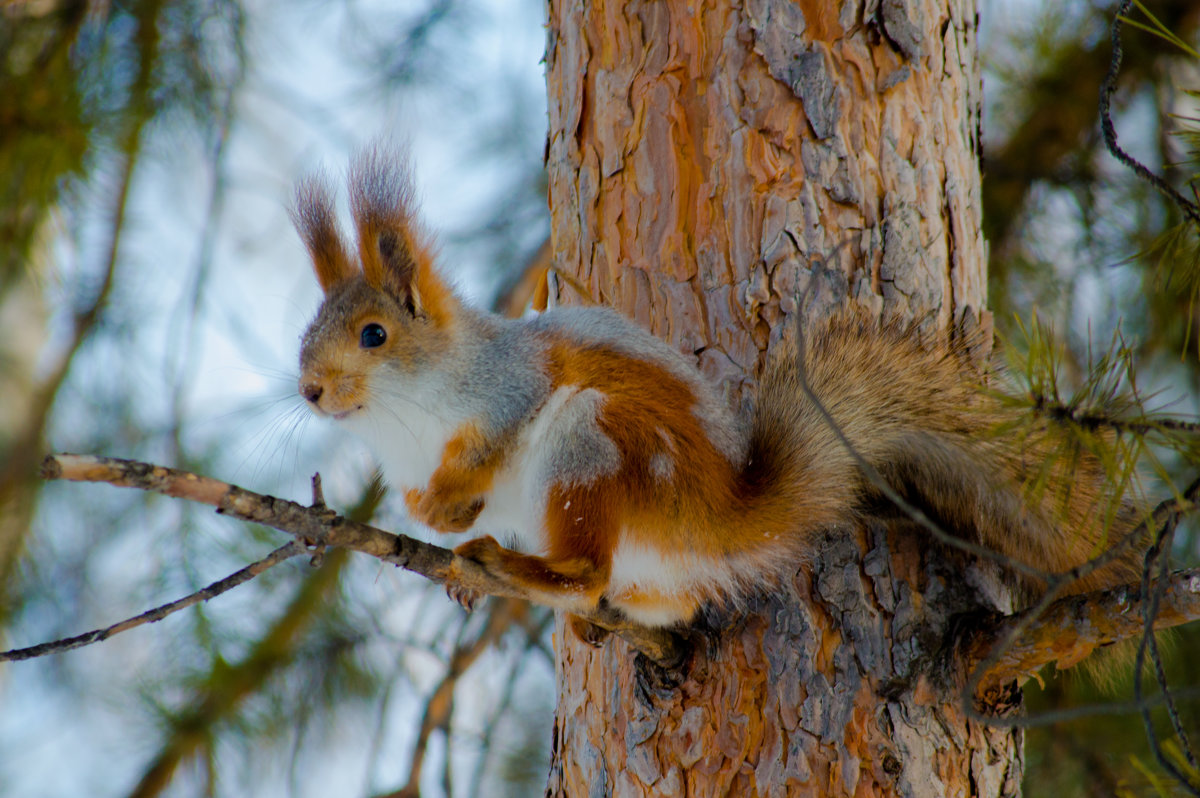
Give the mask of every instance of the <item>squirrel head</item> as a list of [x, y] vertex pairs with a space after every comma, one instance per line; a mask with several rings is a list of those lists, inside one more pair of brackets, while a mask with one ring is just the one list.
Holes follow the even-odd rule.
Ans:
[[299, 392], [316, 413], [343, 419], [368, 408], [380, 391], [381, 379], [391, 384], [435, 371], [453, 343], [458, 300], [434, 273], [432, 253], [415, 220], [411, 183], [402, 157], [373, 148], [356, 158], [349, 175], [350, 204], [357, 235], [357, 258], [346, 245], [337, 220], [331, 190], [323, 176], [310, 177], [298, 184], [292, 217], [311, 258], [315, 274], [326, 298], [303, 337], [300, 358]]

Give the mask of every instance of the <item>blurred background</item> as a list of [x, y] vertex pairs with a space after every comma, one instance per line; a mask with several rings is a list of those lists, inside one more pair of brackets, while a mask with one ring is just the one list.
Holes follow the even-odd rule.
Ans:
[[[354, 150], [382, 135], [409, 147], [425, 221], [439, 239], [443, 271], [476, 303], [492, 306], [537, 259], [549, 230], [542, 159], [546, 130], [543, 5], [532, 0], [413, 0], [407, 3], [256, 0], [37, 0], [0, 5], [0, 608], [3, 647], [24, 646], [101, 627], [195, 590], [270, 552], [282, 537], [180, 502], [107, 487], [39, 482], [35, 468], [46, 451], [72, 451], [141, 459], [203, 472], [257, 491], [307, 501], [311, 473], [321, 470], [330, 505], [404, 532], [399, 505], [372, 482], [374, 465], [362, 447], [310, 418], [293, 389], [298, 340], [320, 297], [286, 210], [296, 178], [322, 167], [337, 178]], [[554, 689], [548, 613], [499, 601], [468, 617], [427, 582], [364, 558], [330, 554], [319, 569], [295, 559], [212, 602], [82, 650], [0, 668], [0, 796], [369, 796], [419, 788], [425, 796], [527, 796], [541, 793], [548, 762]], [[1081, 380], [1091, 356], [1121, 330], [1137, 365], [1140, 387], [1175, 416], [1194, 418], [1200, 391], [1195, 230], [1178, 229], [1179, 213], [1104, 152], [1096, 120], [1096, 95], [1109, 62], [1108, 4], [982, 0], [981, 49], [985, 72], [985, 225], [991, 249], [991, 302], [1000, 332], [1014, 334], [1035, 309], [1068, 346], [1063, 377]], [[1196, 106], [1200, 59], [1148, 32], [1129, 29], [1116, 118], [1124, 147], [1180, 185], [1194, 175]], [[1040, 728], [1029, 733], [1027, 796], [1171, 795], [1175, 792], [1152, 759], [1137, 715], [1116, 715]], [[1055, 679], [1029, 691], [1031, 711], [1103, 700], [1076, 679]], [[1159, 20], [1195, 48], [1200, 13], [1192, 0], [1165, 0], [1150, 7]], [[1176, 684], [1195, 686], [1200, 629], [1177, 634], [1170, 673]], [[1178, 562], [1198, 560], [1194, 524], [1176, 542]], [[1194, 477], [1171, 450], [1162, 463], [1182, 483]], [[1196, 701], [1183, 703], [1183, 721], [1200, 734]]]

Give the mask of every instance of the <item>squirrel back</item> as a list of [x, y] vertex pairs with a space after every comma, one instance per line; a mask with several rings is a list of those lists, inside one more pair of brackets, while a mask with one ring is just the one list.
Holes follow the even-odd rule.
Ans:
[[764, 371], [753, 416], [742, 421], [687, 357], [607, 308], [557, 309], [523, 322], [504, 319], [464, 306], [434, 271], [431, 250], [418, 229], [406, 176], [397, 159], [376, 151], [362, 156], [351, 171], [351, 205], [358, 233], [357, 262], [340, 236], [329, 191], [318, 180], [301, 184], [294, 216], [326, 298], [302, 341], [300, 392], [313, 409], [358, 433], [374, 450], [413, 518], [439, 531], [483, 533], [455, 549], [544, 604], [584, 613], [603, 599], [645, 626], [687, 622], [703, 603], [732, 600], [767, 587], [813, 553], [818, 532], [852, 521], [878, 497], [856, 460], [800, 387], [805, 382], [856, 451], [898, 490], [947, 525], [1010, 557], [1054, 572], [1079, 564], [1099, 550], [1105, 536], [1098, 466], [1083, 460], [1073, 490], [1029, 500], [1025, 487], [1045, 446], [1001, 440], [987, 434], [1004, 416], [998, 402], [979, 389], [979, 377], [960, 348], [922, 342], [912, 327], [843, 314], [806, 327], [802, 353], [794, 340], [777, 347]]

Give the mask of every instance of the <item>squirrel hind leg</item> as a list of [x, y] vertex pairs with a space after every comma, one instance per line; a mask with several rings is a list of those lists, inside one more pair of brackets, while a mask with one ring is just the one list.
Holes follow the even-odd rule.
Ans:
[[579, 556], [559, 558], [541, 557], [518, 552], [502, 547], [493, 537], [485, 536], [469, 541], [455, 548], [455, 554], [481, 564], [489, 573], [540, 602], [556, 608], [578, 612], [590, 610], [596, 606], [608, 581], [608, 568], [598, 566], [588, 558]]

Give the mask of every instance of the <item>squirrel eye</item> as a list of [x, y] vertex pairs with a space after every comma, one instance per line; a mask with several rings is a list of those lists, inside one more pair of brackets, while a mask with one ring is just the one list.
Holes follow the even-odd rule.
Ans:
[[384, 328], [380, 325], [376, 323], [371, 323], [363, 326], [360, 336], [360, 346], [363, 348], [375, 348], [380, 346], [387, 340], [387, 334]]

